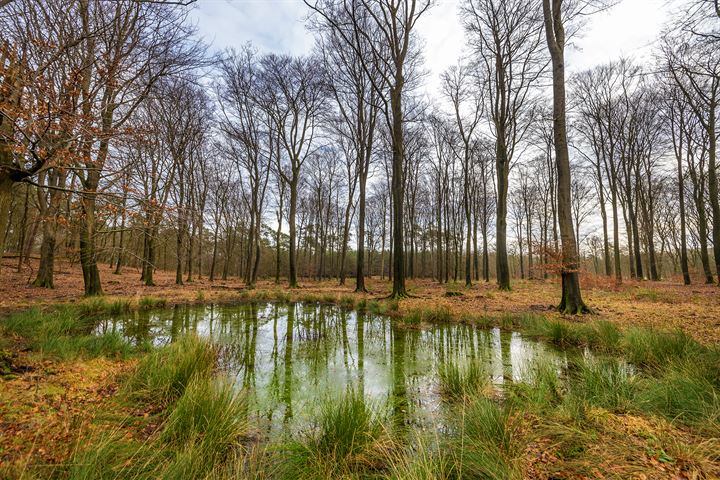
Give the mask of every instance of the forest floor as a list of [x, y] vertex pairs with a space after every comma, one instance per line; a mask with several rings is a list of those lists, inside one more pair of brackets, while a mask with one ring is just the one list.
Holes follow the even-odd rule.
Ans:
[[[50, 465], [66, 462], [80, 446], [92, 426], [94, 416], [108, 406], [125, 374], [137, 363], [137, 357], [56, 359], [32, 350], [24, 338], [3, 334], [0, 328], [0, 367], [4, 357], [10, 358], [13, 372], [0, 381], [0, 477], [23, 478], [27, 465]], [[661, 330], [683, 330], [705, 345], [720, 345], [720, 292], [717, 286], [698, 284], [686, 287], [679, 282], [625, 282], [621, 287], [604, 278], [586, 276], [582, 279], [585, 302], [596, 312], [590, 318], [612, 321], [622, 329], [635, 326]], [[493, 283], [477, 282], [469, 289], [460, 284], [440, 285], [430, 280], [408, 280], [409, 299], [400, 301], [400, 311], [445, 306], [456, 319], [467, 315], [496, 317], [506, 314], [538, 313], [547, 317], [559, 317], [553, 306], [559, 301], [560, 289], [557, 279], [514, 281], [512, 291], [500, 292]], [[686, 462], [700, 465], [698, 471], [679, 464], [669, 465], [656, 455], [644, 451], [647, 436], [669, 439], [694, 452], [708, 446], [706, 440], [662, 421], [631, 415], [613, 415], [604, 419], [608, 444], [596, 437], [598, 462], [618, 463], [618, 471], [622, 472], [623, 459], [607, 456], [623, 445], [642, 453], [631, 461], [632, 454], [625, 459], [638, 469], [619, 474], [624, 478], [697, 478], [690, 471], [719, 474], [720, 466], [714, 463], [702, 466], [711, 456], [690, 454]], [[180, 286], [174, 285], [174, 272], [156, 272], [156, 287], [146, 287], [141, 284], [138, 271], [127, 267], [121, 275], [115, 275], [103, 264], [101, 276], [106, 297], [138, 301], [142, 297], [164, 298], [169, 304], [247, 301], [247, 289], [236, 279], [210, 282], [204, 277]], [[48, 290], [28, 286], [34, 272], [27, 269], [19, 273], [6, 259], [0, 278], [0, 327], [4, 315], [34, 307], [42, 308], [82, 302], [83, 285], [79, 265], [60, 264], [56, 276], [56, 289]], [[386, 280], [368, 279], [369, 294], [353, 295], [354, 279], [349, 277], [345, 286], [339, 286], [336, 280], [318, 281], [302, 279], [300, 288], [291, 290], [267, 280], [260, 281], [252, 294], [258, 298], [280, 298], [301, 299], [309, 295], [340, 299], [352, 295], [356, 298], [377, 299], [389, 294], [390, 285]], [[544, 463], [557, 464], [558, 458], [547, 458], [543, 445], [533, 444], [526, 453], [537, 478], [549, 478]], [[564, 317], [571, 322], [584, 321], [587, 317]]]
[[[669, 281], [655, 282], [626, 280], [618, 287], [613, 279], [584, 274], [581, 278], [584, 300], [595, 312], [590, 317], [605, 319], [621, 327], [636, 326], [667, 330], [680, 329], [704, 344], [720, 344], [720, 286], [700, 283], [684, 286], [679, 278]], [[407, 284], [411, 297], [400, 302], [400, 312], [418, 308], [446, 306], [455, 318], [466, 314], [495, 316], [531, 312], [541, 313], [546, 316], [560, 316], [553, 310], [560, 300], [560, 285], [557, 278], [544, 280], [513, 280], [511, 292], [499, 291], [494, 283], [476, 282], [468, 289], [462, 283], [443, 285], [428, 279], [408, 279]], [[240, 293], [246, 290], [244, 284], [236, 278], [211, 282], [204, 277], [176, 286], [174, 272], [158, 271], [154, 274], [156, 286], [148, 287], [141, 283], [139, 270], [127, 268], [118, 276], [106, 265], [100, 265], [103, 291], [110, 301], [115, 297], [133, 300], [147, 296], [164, 299], [167, 304], [229, 302], [244, 300]], [[19, 273], [9, 260], [5, 260], [0, 275], [0, 314], [31, 308], [83, 301], [83, 279], [79, 264], [58, 263], [54, 289], [43, 289], [30, 286], [35, 270], [28, 268]], [[279, 285], [270, 280], [259, 280], [254, 293], [266, 292], [266, 297], [273, 298], [280, 292], [294, 300], [308, 294], [345, 296], [352, 294], [359, 298], [380, 298], [389, 294], [392, 284], [376, 277], [367, 279], [368, 294], [353, 294], [355, 280], [351, 276], [342, 287], [336, 279], [320, 281], [300, 278], [300, 288], [289, 290], [282, 281]], [[567, 317], [579, 322], [581, 317]]]

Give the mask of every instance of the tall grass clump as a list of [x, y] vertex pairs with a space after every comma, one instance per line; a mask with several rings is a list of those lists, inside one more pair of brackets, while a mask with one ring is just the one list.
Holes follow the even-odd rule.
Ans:
[[210, 471], [217, 465], [223, 464], [232, 452], [239, 447], [239, 440], [248, 433], [247, 403], [243, 394], [235, 389], [234, 385], [226, 380], [200, 376], [194, 376], [170, 413], [159, 436], [159, 442], [179, 453], [175, 457], [168, 467], [165, 478], [198, 478]]
[[384, 305], [379, 302], [380, 301], [374, 300], [369, 300], [366, 305], [367, 309], [368, 312], [372, 314], [382, 314], [385, 312]]
[[563, 383], [559, 376], [558, 367], [550, 357], [538, 357], [530, 364], [524, 374], [524, 381], [510, 383], [504, 387], [508, 403], [516, 407], [525, 409], [529, 407], [541, 412], [553, 409], [561, 403], [565, 392]]
[[628, 360], [633, 364], [644, 367], [660, 368], [676, 360], [681, 360], [701, 354], [704, 348], [686, 333], [679, 330], [672, 332], [661, 332], [639, 328], [630, 328], [623, 337], [623, 350]]
[[105, 298], [96, 296], [94, 297], [87, 298], [76, 305], [77, 313], [81, 316], [86, 317], [90, 317], [104, 314], [109, 311], [110, 305]]
[[67, 478], [71, 480], [109, 480], [162, 478], [161, 471], [162, 462], [167, 460], [167, 453], [160, 446], [145, 444], [136, 440], [127, 438], [119, 430], [100, 434], [96, 437], [90, 439], [90, 446], [77, 452], [72, 459]]
[[163, 409], [180, 398], [194, 377], [209, 377], [215, 365], [216, 357], [215, 347], [195, 336], [189, 335], [181, 338], [175, 342], [153, 351], [143, 358], [132, 375], [128, 379], [125, 385], [125, 394], [130, 400], [144, 402]]
[[720, 435], [720, 352], [711, 350], [687, 360], [673, 362], [658, 377], [650, 377], [643, 380], [643, 390], [638, 396], [637, 405], [643, 411], [663, 416], [669, 419], [691, 426], [716, 436]]
[[235, 461], [242, 449], [241, 440], [248, 433], [247, 406], [244, 395], [229, 382], [208, 377], [194, 376], [173, 407], [166, 412], [166, 417], [159, 430], [143, 441], [115, 432], [105, 433], [93, 442], [90, 447], [78, 453], [73, 460], [69, 475], [70, 480], [111, 479], [156, 479], [205, 478], [211, 473]]
[[354, 308], [355, 306], [355, 299], [353, 296], [349, 295], [344, 295], [340, 297], [338, 302], [341, 308], [350, 310]]
[[520, 326], [525, 334], [531, 337], [540, 338], [561, 347], [585, 346], [605, 352], [615, 352], [619, 350], [622, 335], [618, 328], [612, 323], [607, 321], [595, 321], [587, 323], [573, 323], [562, 320], [548, 318], [536, 315], [524, 315], [520, 321]]
[[118, 299], [110, 303], [108, 309], [108, 313], [112, 315], [118, 315], [130, 312], [132, 309], [132, 305], [129, 299]]
[[439, 367], [438, 372], [438, 378], [442, 394], [447, 398], [451, 400], [458, 400], [468, 396], [476, 395], [484, 388], [488, 386], [490, 382], [488, 374], [483, 364], [478, 359], [472, 359], [463, 365], [453, 362], [446, 362]]
[[284, 474], [282, 478], [338, 478], [355, 473], [383, 468], [390, 441], [382, 425], [382, 420], [375, 405], [367, 402], [362, 395], [351, 389], [338, 399], [328, 400], [323, 404], [315, 431], [308, 434], [304, 441], [294, 441], [286, 446], [288, 455], [283, 463]]
[[282, 303], [286, 303], [290, 302], [291, 298], [290, 294], [285, 291], [281, 290], [276, 290], [272, 293], [272, 297], [277, 301]]
[[453, 480], [458, 478], [451, 452], [440, 448], [432, 448], [427, 439], [420, 437], [414, 439], [407, 448], [401, 451], [393, 451], [388, 458], [389, 468], [388, 478], [392, 480]]
[[620, 348], [622, 338], [622, 334], [615, 324], [606, 320], [600, 320], [593, 323], [593, 327], [597, 334], [594, 343], [589, 346], [605, 352], [612, 353], [617, 352]]
[[331, 293], [326, 293], [321, 296], [321, 303], [329, 304], [333, 304], [337, 302], [337, 299], [335, 295]]
[[158, 298], [145, 296], [138, 299], [138, 309], [146, 311], [158, 308], [163, 308], [167, 306], [167, 300], [163, 298]]
[[522, 447], [517, 438], [512, 417], [509, 410], [485, 398], [479, 398], [469, 404], [462, 413], [462, 422], [460, 426], [460, 436], [455, 447], [458, 478], [509, 479], [520, 478], [517, 461], [522, 454]]
[[637, 380], [629, 371], [627, 365], [614, 358], [604, 358], [600, 359], [584, 359], [573, 362], [570, 367], [569, 395], [569, 402], [578, 401], [585, 405], [589, 405], [606, 409], [616, 413], [626, 412], [632, 409], [637, 390]]

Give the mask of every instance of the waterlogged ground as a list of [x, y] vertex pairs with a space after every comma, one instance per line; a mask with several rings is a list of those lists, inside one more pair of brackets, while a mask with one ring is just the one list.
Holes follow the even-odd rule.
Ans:
[[523, 338], [519, 333], [484, 330], [471, 325], [457, 324], [436, 325], [424, 330], [399, 327], [388, 317], [345, 310], [331, 305], [298, 304], [245, 304], [230, 306], [183, 306], [152, 312], [138, 312], [102, 320], [95, 330], [98, 334], [113, 331], [119, 332], [134, 344], [148, 342], [159, 345], [174, 341], [186, 332], [209, 338], [221, 348], [221, 368], [250, 395], [256, 422], [263, 436], [276, 437], [299, 432], [310, 426], [328, 396], [339, 396], [351, 387], [385, 410], [392, 421], [419, 430], [440, 430], [444, 428], [442, 409], [448, 407], [441, 401], [438, 383], [438, 367], [444, 363], [480, 362], [496, 384], [523, 380], [538, 357], [552, 360], [560, 367], [567, 362], [565, 353], [539, 342]]

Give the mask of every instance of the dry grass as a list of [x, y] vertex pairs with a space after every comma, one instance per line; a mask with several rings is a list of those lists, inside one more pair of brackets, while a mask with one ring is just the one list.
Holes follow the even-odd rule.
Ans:
[[18, 475], [31, 465], [52, 465], [65, 462], [77, 447], [80, 440], [88, 433], [93, 416], [97, 411], [116, 391], [118, 375], [130, 369], [135, 362], [130, 360], [116, 361], [100, 358], [91, 360], [67, 362], [50, 361], [21, 351], [14, 361], [29, 371], [12, 379], [0, 379], [0, 432], [0, 477]]

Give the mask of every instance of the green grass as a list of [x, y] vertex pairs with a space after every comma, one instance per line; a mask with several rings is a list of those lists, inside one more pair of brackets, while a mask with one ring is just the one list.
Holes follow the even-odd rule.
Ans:
[[376, 300], [368, 300], [366, 306], [367, 304], [367, 311], [372, 314], [382, 314], [385, 312], [385, 308], [383, 304]]
[[285, 303], [290, 302], [291, 298], [290, 294], [285, 291], [281, 290], [276, 290], [272, 293], [272, 297], [278, 302], [280, 302]]
[[124, 420], [113, 430], [100, 431], [97, 437], [90, 439], [90, 447], [79, 450], [72, 460], [68, 476], [71, 480], [102, 479], [209, 478], [224, 469], [236, 468], [244, 463], [242, 439], [249, 433], [248, 406], [245, 395], [226, 379], [213, 377], [215, 350], [207, 343], [189, 335], [172, 344], [157, 349], [142, 360], [133, 374], [126, 379], [121, 391], [118, 407], [123, 409], [123, 402], [131, 401], [128, 407], [135, 408], [137, 402], [155, 407], [155, 414], [142, 421], [159, 422], [160, 426], [146, 438], [123, 433]]
[[446, 398], [453, 400], [459, 400], [467, 396], [474, 396], [479, 394], [482, 389], [490, 383], [490, 379], [484, 365], [476, 359], [473, 359], [462, 365], [454, 362], [447, 362], [440, 366], [438, 370], [438, 378], [441, 391]]
[[632, 410], [637, 392], [637, 378], [629, 373], [628, 367], [620, 361], [614, 358], [603, 358], [601, 359], [583, 359], [572, 363], [570, 368], [569, 392], [568, 396], [570, 401], [578, 401], [584, 404], [603, 408], [616, 413], [624, 413]]
[[720, 437], [720, 353], [716, 350], [709, 350], [690, 359], [675, 361], [668, 365], [660, 375], [644, 379], [641, 384], [643, 388], [638, 395], [637, 404], [642, 411], [663, 416], [671, 420], [695, 427], [699, 430]]
[[522, 454], [522, 447], [517, 438], [510, 410], [490, 400], [483, 398], [479, 398], [467, 406], [461, 414], [460, 437], [454, 447], [459, 478], [506, 479], [520, 478], [520, 473], [516, 462]]
[[216, 352], [213, 346], [195, 336], [185, 336], [175, 342], [151, 352], [141, 360], [136, 369], [126, 382], [124, 386], [123, 393], [130, 401], [141, 402], [161, 408], [165, 408], [182, 396], [188, 384], [196, 377], [206, 377], [210, 376], [216, 362]]
[[330, 293], [326, 293], [321, 296], [321, 303], [329, 304], [333, 304], [337, 302], [337, 299], [335, 295]]
[[349, 310], [355, 308], [355, 299], [353, 296], [349, 295], [344, 295], [339, 298], [338, 304], [339, 304], [341, 308], [347, 309]]
[[296, 478], [300, 479], [321, 478], [339, 478], [359, 473], [368, 469], [381, 467], [390, 441], [382, 425], [382, 420], [377, 406], [369, 402], [355, 390], [349, 390], [338, 399], [326, 400], [322, 407], [315, 430], [307, 434], [304, 439], [291, 442], [286, 445], [282, 464], [283, 474], [281, 478]]
[[524, 376], [525, 381], [508, 384], [505, 388], [508, 403], [522, 409], [531, 409], [542, 413], [550, 411], [559, 405], [562, 401], [565, 391], [563, 383], [559, 376], [558, 367], [550, 357], [539, 357], [532, 362]]
[[639, 328], [630, 328], [624, 335], [622, 340], [623, 350], [628, 360], [634, 364], [640, 366], [654, 368], [660, 368], [675, 360], [682, 360], [700, 354], [704, 348], [689, 335], [679, 330], [672, 332], [662, 332]]
[[167, 299], [146, 296], [142, 297], [138, 300], [138, 310], [150, 310], [154, 309], [163, 308], [167, 306]]
[[95, 325], [93, 318], [94, 314], [89, 314], [100, 304], [94, 302], [93, 305], [79, 308], [71, 306], [64, 306], [45, 311], [34, 308], [24, 312], [11, 315], [3, 320], [2, 325], [3, 331], [23, 337], [27, 340], [31, 349], [40, 353], [62, 360], [87, 359], [103, 356], [110, 357], [124, 357], [130, 355], [133, 351], [132, 346], [128, 343], [117, 333], [108, 333], [100, 335], [94, 335], [92, 331]]
[[79, 451], [73, 460], [69, 475], [70, 480], [111, 479], [156, 479], [204, 478], [213, 472], [239, 461], [236, 455], [242, 451], [241, 441], [248, 431], [247, 406], [244, 395], [229, 382], [208, 377], [194, 376], [174, 406], [169, 411], [159, 430], [143, 441], [122, 435], [119, 430], [103, 434], [92, 442], [92, 447]]
[[169, 466], [165, 477], [184, 478], [196, 478], [212, 470], [214, 466], [224, 463], [233, 450], [239, 445], [239, 441], [249, 430], [247, 418], [247, 403], [243, 394], [236, 390], [235, 386], [227, 381], [205, 376], [195, 376], [186, 387], [184, 392], [175, 405], [159, 435], [158, 441], [179, 453]]
[[555, 319], [549, 319], [543, 316], [528, 314], [522, 316], [518, 321], [518, 327], [527, 336], [544, 340], [562, 348], [573, 347], [588, 347], [602, 352], [613, 353], [619, 351], [622, 334], [615, 325], [607, 321], [595, 321], [578, 323]]
[[299, 298], [300, 302], [303, 303], [312, 304], [319, 303], [321, 298], [314, 294], [310, 293], [303, 293]]
[[454, 460], [450, 451], [446, 449], [433, 448], [429, 441], [421, 436], [412, 440], [404, 451], [392, 453], [388, 462], [390, 464], [388, 477], [392, 480], [449, 480], [458, 478]]

